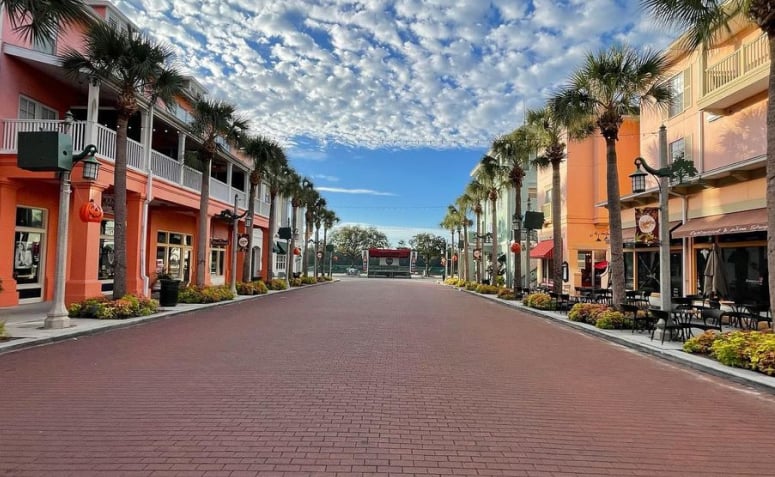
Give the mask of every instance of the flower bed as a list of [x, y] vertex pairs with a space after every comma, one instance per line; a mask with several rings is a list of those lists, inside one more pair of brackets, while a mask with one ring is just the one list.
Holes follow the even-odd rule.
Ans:
[[524, 297], [523, 302], [526, 306], [538, 309], [544, 310], [548, 310], [552, 309], [552, 303], [550, 295], [543, 293], [531, 293]]
[[287, 289], [287, 284], [285, 280], [281, 279], [276, 279], [276, 278], [271, 280], [269, 284], [267, 286], [268, 289], [273, 290], [283, 290]]
[[754, 370], [771, 376], [775, 375], [775, 335], [770, 331], [735, 331], [720, 333], [710, 330], [689, 339], [683, 345], [684, 351], [691, 353], [702, 354], [717, 360], [723, 364], [730, 366]]
[[239, 295], [249, 295], [264, 294], [268, 293], [268, 289], [266, 285], [261, 281], [255, 281], [253, 282], [238, 282], [236, 285], [237, 291]]
[[234, 294], [230, 291], [229, 287], [223, 286], [216, 286], [202, 287], [188, 286], [180, 290], [178, 300], [180, 303], [199, 304], [211, 303], [230, 300], [235, 298]]
[[121, 319], [150, 315], [156, 312], [159, 306], [158, 301], [131, 295], [127, 295], [122, 298], [116, 300], [112, 300], [106, 297], [100, 297], [90, 298], [83, 301], [71, 304], [68, 310], [68, 315], [73, 318]]

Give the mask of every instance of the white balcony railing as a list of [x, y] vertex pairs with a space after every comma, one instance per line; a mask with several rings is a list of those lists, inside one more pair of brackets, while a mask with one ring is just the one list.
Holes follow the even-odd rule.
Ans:
[[763, 34], [752, 42], [745, 45], [705, 70], [705, 94], [708, 94], [724, 86], [756, 69], [765, 64], [769, 61], [769, 48], [767, 34]]
[[158, 176], [172, 182], [177, 183], [180, 181], [181, 169], [182, 165], [177, 161], [162, 154], [156, 151], [151, 151], [151, 169], [154, 175]]
[[[202, 173], [183, 164], [157, 151], [151, 150], [151, 171], [156, 176], [196, 192], [201, 191], [201, 181]], [[61, 120], [36, 120], [2, 119], [0, 123], [0, 153], [15, 154], [18, 150], [18, 132], [52, 130], [64, 132], [65, 122]], [[233, 205], [234, 195], [238, 195], [238, 208], [247, 209], [247, 193], [230, 187], [217, 179], [210, 178], [210, 197]], [[115, 161], [116, 141], [116, 132], [101, 125], [96, 125], [97, 134], [94, 142], [98, 150], [97, 155], [106, 161]], [[127, 151], [128, 166], [145, 173], [143, 161], [144, 149], [141, 143], [128, 138]], [[73, 138], [73, 152], [83, 151], [87, 123], [82, 120], [71, 123], [70, 132]], [[269, 203], [257, 199], [255, 213], [264, 217], [269, 216]]]

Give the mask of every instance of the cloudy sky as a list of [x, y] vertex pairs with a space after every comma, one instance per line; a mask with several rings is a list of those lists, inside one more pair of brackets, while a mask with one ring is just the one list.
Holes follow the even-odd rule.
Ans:
[[283, 142], [295, 169], [311, 178], [344, 223], [370, 224], [384, 230], [394, 243], [422, 231], [441, 233], [437, 227], [447, 209], [470, 180], [469, 173], [495, 137], [521, 125], [524, 108], [540, 108], [549, 94], [566, 80], [587, 54], [615, 42], [663, 48], [670, 40], [640, 10], [636, 0], [282, 0], [123, 0], [115, 2], [127, 16], [157, 39], [175, 47], [182, 70], [197, 77], [213, 97], [230, 101], [252, 122], [254, 130]]

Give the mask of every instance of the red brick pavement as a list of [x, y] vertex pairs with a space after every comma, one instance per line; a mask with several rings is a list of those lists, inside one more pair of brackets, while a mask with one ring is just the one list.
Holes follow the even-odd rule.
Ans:
[[687, 370], [449, 288], [418, 281], [357, 280], [296, 291], [52, 345], [0, 356], [0, 475], [144, 476], [363, 475], [497, 475], [520, 476], [606, 475], [622, 476], [729, 475], [775, 475], [775, 399]]

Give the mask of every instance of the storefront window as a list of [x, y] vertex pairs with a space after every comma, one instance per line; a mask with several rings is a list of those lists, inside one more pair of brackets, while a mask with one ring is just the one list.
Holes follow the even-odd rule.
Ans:
[[[98, 279], [104, 281], [112, 281], [114, 277], [115, 249], [114, 238], [114, 221], [111, 219], [101, 221], [100, 230], [100, 239], [99, 243], [100, 251], [99, 260]], [[103, 284], [103, 291], [109, 291], [113, 288], [108, 284]]]
[[749, 302], [769, 301], [768, 279], [766, 251], [766, 246], [754, 246], [752, 247], [726, 247], [721, 249], [722, 253], [723, 267], [726, 275], [729, 292], [729, 296], [736, 301]]
[[39, 301], [43, 296], [43, 277], [45, 268], [44, 259], [44, 249], [46, 210], [24, 207], [18, 207], [16, 211], [16, 223], [13, 247], [13, 276], [17, 283], [20, 302], [26, 300]]
[[220, 277], [224, 276], [225, 262], [225, 249], [221, 248], [211, 248], [210, 272], [212, 277]]
[[190, 267], [192, 252], [191, 246], [192, 240], [192, 236], [186, 234], [161, 231], [157, 232], [156, 263], [155, 269], [156, 273], [166, 273], [177, 279], [187, 282], [190, 280]]

